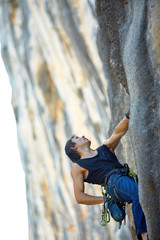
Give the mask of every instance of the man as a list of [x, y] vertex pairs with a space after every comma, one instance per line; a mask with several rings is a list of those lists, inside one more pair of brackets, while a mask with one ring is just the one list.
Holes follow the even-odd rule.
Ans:
[[[114, 152], [119, 143], [121, 138], [127, 131], [129, 123], [129, 114], [126, 114], [126, 116], [116, 127], [114, 132], [110, 138], [102, 145], [95, 150], [90, 149], [91, 141], [84, 137], [72, 136], [67, 142], [65, 146], [65, 151], [68, 156], [74, 163], [71, 172], [72, 180], [73, 178], [75, 196], [77, 203], [82, 204], [90, 205], [95, 204], [99, 204], [103, 202], [103, 196], [93, 196], [85, 193], [84, 182], [102, 185], [105, 181], [106, 175], [109, 175], [113, 169], [121, 169], [125, 167], [120, 164]], [[118, 201], [120, 199], [124, 201], [132, 204], [132, 209], [136, 231], [138, 239], [148, 240], [145, 218], [141, 207], [139, 203], [138, 190], [138, 186], [131, 177], [125, 176], [121, 173], [114, 173], [109, 176], [107, 183], [108, 191], [113, 200]], [[112, 189], [115, 184], [115, 191]]]

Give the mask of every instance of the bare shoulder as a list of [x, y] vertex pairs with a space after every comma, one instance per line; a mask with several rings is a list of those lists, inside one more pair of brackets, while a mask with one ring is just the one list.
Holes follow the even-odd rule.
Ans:
[[82, 174], [82, 172], [83, 172], [81, 167], [76, 163], [74, 163], [71, 170], [71, 174], [72, 178], [73, 178], [78, 175]]

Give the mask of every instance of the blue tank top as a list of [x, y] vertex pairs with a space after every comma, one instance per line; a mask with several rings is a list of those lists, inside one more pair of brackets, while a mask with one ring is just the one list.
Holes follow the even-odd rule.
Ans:
[[103, 145], [97, 148], [98, 154], [95, 156], [91, 158], [86, 158], [77, 160], [76, 163], [89, 171], [89, 173], [87, 177], [84, 181], [89, 183], [96, 184], [100, 185], [104, 183], [106, 175], [112, 170], [114, 169], [118, 169], [123, 168], [123, 165], [120, 164], [115, 154], [110, 151], [105, 145]]

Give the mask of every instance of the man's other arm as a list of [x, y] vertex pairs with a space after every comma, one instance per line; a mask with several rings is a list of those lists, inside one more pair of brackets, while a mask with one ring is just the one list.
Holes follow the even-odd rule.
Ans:
[[116, 147], [117, 147], [122, 136], [127, 132], [129, 123], [129, 119], [125, 117], [116, 127], [114, 133], [113, 132], [112, 136], [103, 144], [106, 145], [113, 153]]
[[80, 166], [79, 165], [75, 163], [72, 168], [71, 173], [72, 178], [73, 180], [74, 186], [74, 190], [75, 198], [78, 204], [83, 204], [88, 205], [99, 204], [103, 202], [103, 197], [94, 196], [84, 193], [84, 178], [83, 173]]

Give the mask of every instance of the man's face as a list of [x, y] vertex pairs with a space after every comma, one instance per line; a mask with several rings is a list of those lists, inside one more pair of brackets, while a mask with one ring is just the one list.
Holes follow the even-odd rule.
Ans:
[[79, 147], [86, 145], [90, 145], [91, 144], [90, 139], [89, 141], [86, 137], [85, 139], [85, 136], [77, 137], [79, 136], [73, 136], [72, 138], [71, 136], [72, 143], [73, 141], [76, 145], [74, 146]]

